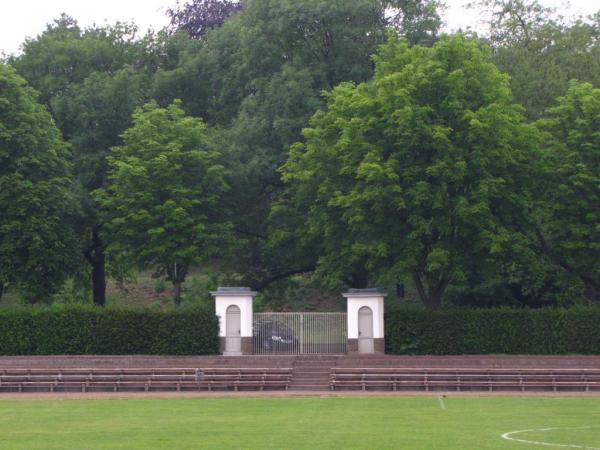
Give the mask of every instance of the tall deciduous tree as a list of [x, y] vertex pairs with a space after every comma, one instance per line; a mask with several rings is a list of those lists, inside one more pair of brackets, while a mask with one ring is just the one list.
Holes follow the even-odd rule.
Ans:
[[36, 38], [25, 42], [22, 55], [12, 59], [11, 64], [35, 87], [40, 90], [42, 100], [48, 105], [63, 136], [72, 145], [76, 178], [81, 191], [84, 215], [81, 226], [79, 239], [81, 250], [91, 269], [91, 282], [94, 304], [104, 305], [106, 286], [106, 259], [101, 231], [103, 225], [98, 216], [97, 206], [89, 196], [90, 192], [104, 185], [108, 165], [106, 159], [110, 147], [120, 143], [120, 134], [130, 125], [131, 115], [135, 107], [143, 104], [148, 99], [144, 93], [150, 89], [151, 73], [169, 56], [157, 57], [165, 43], [153, 36], [137, 37], [135, 26], [120, 24], [109, 26], [81, 29], [74, 19], [63, 15]]
[[238, 11], [242, 8], [242, 3], [238, 1], [228, 0], [192, 0], [191, 2], [187, 2], [182, 6], [178, 4], [175, 8], [168, 9], [167, 13], [171, 20], [170, 29], [175, 32], [182, 31], [187, 32], [193, 39], [200, 39], [209, 31], [222, 25], [227, 18]]
[[69, 147], [65, 144], [49, 113], [36, 99], [37, 95], [15, 71], [4, 64], [0, 64], [0, 284], [15, 283], [29, 302], [46, 301], [59, 288], [76, 260], [76, 242], [73, 238], [73, 223], [77, 212], [77, 203], [70, 189], [73, 181]]
[[202, 262], [217, 253], [220, 245], [227, 244], [229, 225], [223, 221], [221, 198], [227, 187], [224, 177], [224, 168], [201, 120], [186, 116], [177, 101], [164, 110], [151, 102], [135, 112], [132, 127], [125, 132], [123, 146], [113, 148], [109, 186], [98, 191], [97, 197], [106, 212], [106, 235], [112, 252], [123, 255], [143, 268], [150, 267], [165, 275], [175, 286], [175, 301], [179, 304], [182, 284], [191, 266]]
[[[67, 93], [54, 99], [54, 115], [62, 125], [62, 132], [69, 137], [73, 149], [74, 163], [78, 183], [86, 194], [104, 186], [106, 182], [108, 167], [107, 159], [111, 147], [121, 143], [120, 135], [131, 125], [131, 116], [136, 107], [142, 105], [146, 98], [147, 86], [152, 78], [148, 75], [128, 68], [111, 73], [93, 72], [83, 82], [71, 85]], [[101, 232], [103, 224], [97, 210], [97, 206], [89, 195], [84, 195], [83, 200], [85, 215], [83, 223], [83, 253], [91, 268], [92, 290], [94, 302], [100, 305], [104, 304], [107, 274], [105, 248], [107, 244], [102, 238]]]
[[511, 76], [511, 88], [516, 100], [526, 107], [527, 115], [533, 119], [540, 118], [546, 109], [553, 105], [557, 97], [565, 95], [571, 78], [591, 83], [596, 87], [600, 86], [600, 14], [587, 18], [568, 19], [560, 16], [555, 10], [545, 7], [537, 0], [483, 0], [479, 5], [488, 9], [490, 17], [488, 39], [494, 51], [493, 59], [496, 65]]
[[535, 133], [524, 121], [520, 107], [513, 103], [507, 76], [500, 73], [490, 60], [490, 51], [477, 41], [458, 36], [442, 38], [433, 48], [414, 46], [392, 37], [377, 54], [375, 76], [371, 82], [358, 85], [343, 83], [329, 95], [327, 109], [316, 114], [304, 132], [305, 142], [295, 144], [283, 169], [284, 180], [288, 183], [289, 204], [304, 221], [304, 227], [280, 231], [278, 238], [284, 239], [295, 233], [300, 235], [299, 240], [319, 253], [318, 272], [334, 281], [345, 279], [353, 285], [364, 285], [385, 277], [411, 276], [427, 308], [438, 308], [450, 283], [464, 279], [472, 260], [486, 261], [495, 255], [514, 253], [527, 244], [527, 238], [513, 226], [525, 206], [526, 194], [514, 195], [521, 189], [518, 182], [529, 159]]
[[547, 214], [540, 225], [538, 237], [542, 250], [556, 263], [581, 279], [586, 289], [587, 299], [600, 302], [600, 90], [587, 83], [572, 82], [566, 95], [558, 100], [558, 105], [549, 110], [546, 117], [538, 123], [540, 128], [545, 131], [544, 160], [548, 172], [544, 198]]
[[40, 100], [52, 109], [52, 101], [67, 92], [72, 84], [81, 82], [94, 72], [99, 72], [117, 70], [139, 59], [145, 50], [145, 44], [136, 38], [137, 29], [132, 25], [118, 24], [114, 26], [94, 27], [82, 29], [72, 17], [64, 15], [49, 24], [44, 32], [35, 38], [26, 40], [22, 47], [22, 54], [9, 60], [11, 64], [40, 94]]
[[388, 24], [398, 30], [399, 35], [407, 39], [413, 44], [433, 44], [437, 38], [440, 29], [442, 24], [442, 20], [439, 12], [443, 5], [443, 3], [437, 0], [382, 0], [386, 11], [386, 15]]
[[[202, 51], [195, 55], [186, 55], [180, 68], [172, 72], [180, 82], [173, 86], [175, 94], [183, 99], [187, 111], [203, 116], [210, 123], [227, 127], [220, 136], [236, 176], [231, 181], [232, 191], [229, 197], [240, 242], [246, 242], [245, 259], [238, 259], [237, 269], [246, 273], [245, 282], [258, 289], [274, 279], [314, 267], [314, 259], [299, 255], [291, 256], [294, 246], [266, 249], [270, 203], [280, 194], [282, 184], [276, 170], [286, 158], [290, 144], [300, 138], [301, 129], [317, 108], [324, 106], [321, 91], [331, 89], [341, 81], [365, 82], [373, 73], [371, 56], [385, 39], [387, 27], [393, 22], [398, 34], [411, 36], [414, 41], [425, 39], [428, 43], [435, 39], [439, 23], [429, 18], [438, 17], [434, 1], [328, 0], [247, 0], [242, 10], [225, 21], [224, 25], [204, 35]], [[192, 84], [207, 95], [193, 95]], [[169, 80], [169, 74], [161, 74], [160, 81]]]

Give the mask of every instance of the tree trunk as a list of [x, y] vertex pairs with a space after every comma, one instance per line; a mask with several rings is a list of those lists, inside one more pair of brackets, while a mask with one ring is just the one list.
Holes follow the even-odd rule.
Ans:
[[444, 290], [445, 292], [445, 287], [441, 287], [435, 286], [437, 287], [430, 291], [428, 302], [428, 308], [432, 310], [436, 310], [440, 308], [443, 298]]
[[426, 291], [423, 281], [418, 273], [414, 273], [413, 277], [419, 296], [426, 308], [430, 310], [435, 310], [439, 309], [442, 303], [445, 291], [449, 283], [445, 278], [440, 279], [439, 281], [432, 285], [429, 281]]
[[106, 301], [106, 285], [105, 262], [105, 255], [102, 247], [100, 247], [95, 251], [96, 263], [93, 267], [92, 272], [93, 303], [99, 306], [104, 306]]
[[174, 290], [174, 301], [176, 306], [179, 306], [181, 302], [182, 284], [185, 280], [187, 273], [188, 268], [178, 263], [174, 263], [166, 269], [169, 281], [173, 282]]
[[173, 282], [174, 286], [174, 296], [175, 306], [179, 306], [181, 302], [181, 287], [182, 281], [180, 280], [176, 280]]
[[4, 285], [0, 280], [0, 300], [1, 300], [3, 295], [4, 289]]
[[92, 245], [85, 253], [86, 258], [92, 267], [92, 280], [93, 302], [99, 306], [104, 306], [106, 302], [106, 284], [105, 261], [105, 256], [103, 244], [100, 234], [100, 226], [94, 226], [92, 229]]

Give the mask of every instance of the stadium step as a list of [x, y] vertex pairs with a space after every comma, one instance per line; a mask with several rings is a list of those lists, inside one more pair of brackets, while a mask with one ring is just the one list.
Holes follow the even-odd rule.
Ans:
[[337, 358], [328, 357], [314, 358], [306, 357], [296, 358], [293, 366], [292, 379], [289, 389], [300, 391], [324, 391], [329, 390], [329, 379], [332, 367], [336, 366]]

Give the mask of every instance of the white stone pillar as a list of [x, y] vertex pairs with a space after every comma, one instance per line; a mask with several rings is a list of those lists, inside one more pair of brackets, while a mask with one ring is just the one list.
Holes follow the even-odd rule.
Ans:
[[[348, 334], [347, 353], [385, 353], [384, 320], [384, 299], [386, 295], [381, 289], [373, 288], [368, 289], [351, 289], [347, 292], [342, 294], [347, 300], [347, 326]], [[359, 315], [363, 315], [361, 326], [365, 328], [363, 331], [359, 330]], [[369, 314], [371, 314], [371, 319], [369, 319]]]
[[[253, 348], [253, 298], [257, 293], [246, 287], [219, 287], [217, 291], [211, 292], [215, 299], [215, 310], [219, 320], [219, 340], [220, 352], [225, 355], [231, 356], [252, 354]], [[230, 327], [234, 324], [233, 328], [228, 335], [227, 331], [228, 309], [230, 314]], [[236, 323], [237, 319], [236, 315], [239, 310], [239, 329]]]

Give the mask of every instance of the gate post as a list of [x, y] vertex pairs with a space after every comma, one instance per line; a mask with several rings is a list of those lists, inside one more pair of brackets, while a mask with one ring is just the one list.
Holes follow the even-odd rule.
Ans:
[[372, 348], [369, 352], [385, 354], [384, 323], [384, 299], [387, 294], [378, 288], [370, 288], [368, 289], [349, 289], [348, 292], [342, 294], [347, 300], [347, 330], [348, 334], [347, 349], [348, 353], [359, 353], [359, 310], [364, 307], [369, 308], [372, 312]]
[[[232, 356], [253, 354], [253, 298], [257, 293], [246, 287], [220, 287], [216, 290], [209, 293], [215, 298], [215, 308], [216, 314], [219, 320], [219, 349], [220, 353]], [[231, 305], [238, 306], [240, 313], [240, 328], [239, 333], [241, 340], [241, 352], [227, 352], [226, 343], [226, 311]]]

